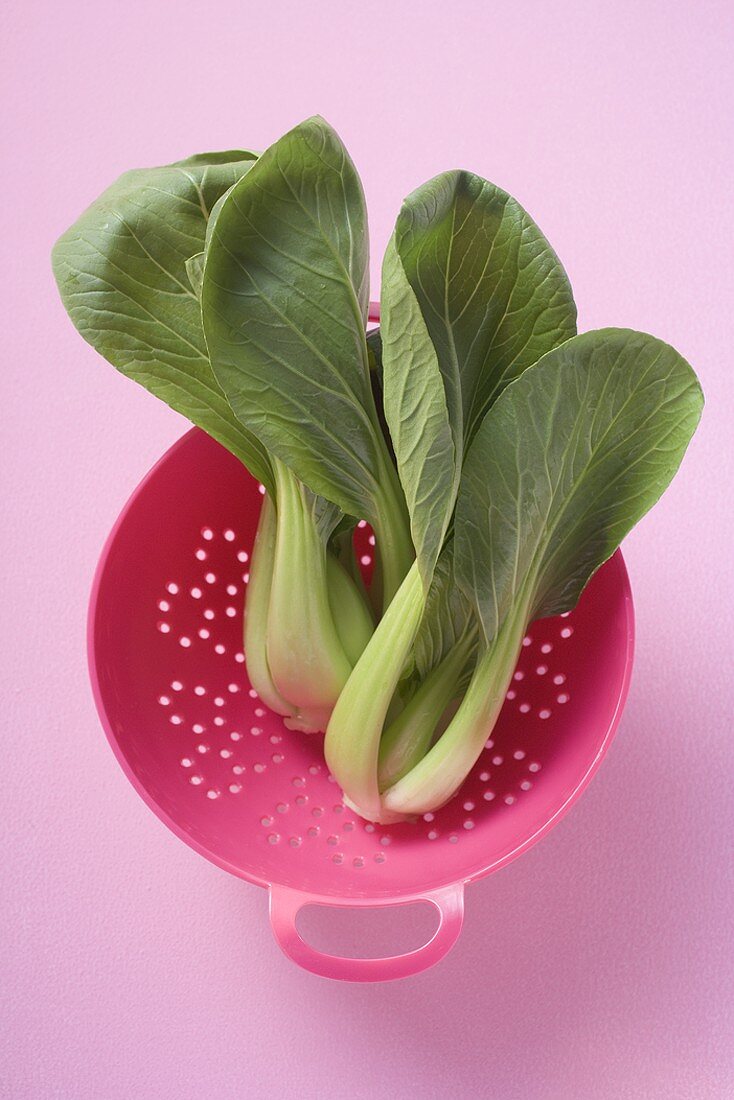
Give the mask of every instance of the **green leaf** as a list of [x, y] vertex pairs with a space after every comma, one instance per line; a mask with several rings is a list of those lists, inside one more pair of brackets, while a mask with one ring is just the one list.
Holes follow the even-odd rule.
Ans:
[[182, 160], [174, 162], [166, 167], [187, 169], [191, 168], [201, 168], [205, 170], [210, 167], [221, 166], [227, 167], [243, 161], [250, 162], [257, 160], [260, 154], [258, 151], [230, 150], [207, 152], [196, 154]]
[[249, 174], [234, 187], [223, 204], [207, 248], [202, 299], [206, 335], [214, 370], [237, 416], [315, 492], [337, 503], [345, 512], [374, 519], [384, 451], [372, 397], [365, 329], [368, 309], [368, 240], [364, 198], [358, 175], [339, 138], [321, 118], [304, 121], [264, 152]]
[[[415, 577], [396, 596], [391, 616], [383, 619], [343, 691], [328, 728], [325, 745], [332, 772], [359, 811], [379, 816], [375, 763], [386, 714], [404, 661], [411, 652], [430, 590], [436, 562], [450, 528], [466, 450], [477, 420], [505, 386], [540, 355], [575, 333], [575, 308], [568, 280], [555, 254], [527, 214], [503, 191], [467, 172], [452, 172], [432, 180], [406, 199], [385, 257], [381, 298], [382, 375], [385, 413], [407, 506], [423, 599], [416, 612]], [[448, 640], [456, 620], [446, 586], [441, 586], [419, 647], [424, 665], [429, 664], [444, 632]], [[394, 644], [393, 667], [388, 671], [372, 654]], [[410, 735], [407, 756], [423, 741]], [[393, 618], [402, 620], [399, 639], [393, 625]], [[393, 747], [402, 756], [401, 733]]]
[[[377, 379], [379, 390], [381, 393], [382, 383], [382, 339], [379, 327], [368, 331], [366, 338], [368, 355], [369, 368], [373, 375]], [[374, 387], [374, 378], [373, 380], [373, 389]]]
[[[234, 184], [222, 193], [214, 204], [210, 212], [206, 227], [205, 242], [205, 248], [209, 244], [221, 210], [229, 194], [234, 186]], [[202, 261], [202, 270], [203, 268], [203, 259]]]
[[455, 569], [458, 582], [475, 603], [487, 643], [458, 710], [440, 738], [413, 769], [383, 794], [383, 805], [388, 814], [414, 814], [431, 812], [454, 795], [481, 753], [502, 708], [529, 621], [572, 609], [593, 572], [612, 554], [628, 531], [658, 499], [676, 472], [701, 415], [703, 396], [693, 370], [673, 348], [648, 335], [610, 328], [576, 337], [546, 355], [503, 392], [480, 426], [466, 460], [455, 516]]
[[[205, 257], [205, 249], [189, 258], [186, 262], [186, 268], [190, 283], [196, 295], [200, 300], [202, 291]], [[221, 194], [210, 211], [206, 226], [205, 239], [205, 248], [211, 238], [212, 233], [223, 204], [232, 188], [230, 187]]]
[[551, 246], [525, 210], [506, 191], [467, 171], [443, 173], [413, 193], [405, 202], [395, 230], [397, 249], [434, 343], [444, 381], [450, 420], [459, 451], [465, 450], [489, 406], [507, 384], [548, 351], [576, 333], [576, 309], [567, 275]]
[[456, 646], [460, 639], [476, 628], [476, 618], [472, 602], [457, 585], [454, 574], [454, 540], [449, 539], [438, 559], [426, 600], [425, 610], [414, 645], [414, 654], [417, 669], [422, 679], [426, 678]]
[[385, 408], [411, 518], [411, 529], [424, 583], [428, 583], [451, 519], [464, 456], [479, 422], [503, 388], [546, 352], [575, 334], [576, 311], [568, 279], [555, 253], [531, 218], [509, 194], [468, 171], [442, 173], [406, 198], [384, 261], [382, 297], [382, 326]]
[[268, 454], [256, 438], [238, 422], [213, 374], [204, 340], [199, 302], [191, 277], [196, 278], [196, 256], [204, 250], [207, 222], [218, 199], [251, 168], [257, 154], [239, 151], [202, 154], [163, 167], [130, 171], [103, 193], [58, 241], [53, 252], [53, 269], [64, 305], [81, 335], [116, 367], [212, 435], [245, 463], [256, 478], [272, 488]]
[[660, 497], [678, 468], [701, 415], [704, 397], [692, 368], [673, 348], [652, 336], [623, 329], [606, 329], [579, 335], [546, 355], [503, 393], [483, 421], [467, 457], [457, 505], [455, 527], [457, 581], [476, 606], [487, 642], [493, 639], [517, 601], [529, 604], [528, 620], [562, 613], [573, 608], [590, 577], [613, 553], [627, 533]]
[[349, 524], [353, 525], [354, 521], [349, 517], [344, 517], [338, 506], [315, 494], [306, 486], [301, 484], [301, 494], [304, 510], [310, 516], [314, 527], [324, 544], [328, 543], [330, 539], [343, 522], [345, 527]]
[[411, 532], [425, 591], [429, 590], [433, 570], [445, 536], [457, 491], [460, 468], [450, 424], [440, 368], [433, 343], [427, 329], [415, 295], [408, 281], [393, 237], [388, 246], [383, 267], [382, 345], [384, 408], [411, 521]]
[[192, 256], [186, 261], [185, 266], [189, 281], [196, 296], [200, 300], [203, 276], [205, 253], [202, 251]]

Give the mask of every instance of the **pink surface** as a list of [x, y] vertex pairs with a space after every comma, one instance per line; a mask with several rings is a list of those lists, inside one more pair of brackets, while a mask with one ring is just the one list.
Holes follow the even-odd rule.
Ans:
[[[3, 888], [0, 914], [5, 1002], [0, 1093], [14, 1098], [387, 1097], [609, 1098], [726, 1097], [734, 1091], [732, 1017], [732, 685], [731, 482], [732, 367], [731, 16], [727, 3], [458, 3], [396, 2], [368, 13], [351, 1], [265, 4], [28, 2], [5, 16], [5, 166], [2, 390], [5, 601], [3, 620]], [[461, 941], [440, 968], [390, 986], [343, 987], [305, 974], [282, 958], [266, 926], [266, 895], [199, 859], [161, 826], [125, 781], [100, 731], [83, 662], [86, 598], [96, 557], [121, 504], [155, 458], [184, 430], [184, 422], [97, 360], [72, 331], [55, 296], [47, 260], [50, 244], [85, 205], [124, 168], [176, 159], [198, 149], [263, 144], [314, 110], [338, 127], [363, 173], [371, 211], [377, 280], [380, 255], [402, 194], [438, 169], [472, 167], [517, 194], [547, 232], [570, 271], [583, 328], [615, 322], [648, 329], [679, 347], [699, 371], [709, 401], [700, 432], [666, 500], [625, 543], [639, 624], [635, 675], [620, 733], [597, 779], [560, 828], [506, 870], [471, 887]], [[308, 926], [315, 941], [353, 951], [361, 917], [342, 913]], [[376, 950], [415, 946], [427, 928], [423, 912], [387, 929], [379, 921]]]

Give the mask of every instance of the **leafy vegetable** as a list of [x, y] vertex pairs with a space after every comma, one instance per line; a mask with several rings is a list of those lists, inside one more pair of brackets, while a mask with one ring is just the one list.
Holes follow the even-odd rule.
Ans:
[[225, 198], [207, 249], [202, 294], [204, 323], [214, 371], [238, 418], [313, 491], [338, 505], [345, 513], [366, 518], [375, 529], [386, 603], [392, 598], [413, 557], [403, 497], [379, 421], [373, 397], [366, 332], [368, 309], [368, 242], [364, 197], [357, 173], [337, 135], [319, 118], [302, 123], [271, 146]]
[[[200, 299], [206, 245], [233, 184], [250, 172], [258, 154], [237, 151], [198, 155], [171, 165], [126, 173], [96, 201], [60, 239], [53, 251], [53, 266], [63, 302], [82, 336], [115, 366], [197, 424], [233, 452], [264, 485], [276, 506], [264, 505], [252, 570], [246, 628], [246, 653], [251, 683], [269, 705], [302, 729], [324, 728], [332, 704], [372, 629], [372, 622], [360, 593], [326, 550], [331, 533], [341, 519], [338, 507], [311, 494], [268, 450], [266, 444], [235, 416], [211, 368], [202, 326]], [[341, 636], [352, 657], [345, 656]]]
[[215, 202], [255, 164], [256, 153], [238, 151], [203, 154], [166, 166], [127, 172], [97, 199], [58, 241], [53, 249], [53, 267], [63, 303], [80, 334], [115, 366], [210, 434], [241, 459], [256, 478], [273, 491], [268, 453], [258, 439], [236, 419], [212, 371], [203, 335], [199, 303], [187, 270], [187, 262], [204, 248], [208, 219]]
[[411, 528], [426, 588], [450, 520], [464, 456], [479, 422], [504, 387], [547, 351], [575, 334], [576, 310], [568, 279], [552, 249], [528, 214], [508, 194], [472, 173], [461, 171], [442, 174], [415, 191], [405, 202], [387, 251], [383, 273], [383, 361], [386, 414], [411, 515]]
[[[355, 169], [340, 139], [320, 117], [297, 126], [260, 155], [240, 151], [204, 154], [168, 166], [128, 173], [101, 196], [57, 243], [52, 260], [62, 299], [80, 333], [114, 365], [199, 425], [241, 459], [266, 490], [252, 555], [245, 618], [245, 647], [249, 679], [265, 703], [296, 730], [326, 729], [325, 756], [349, 803], [365, 817], [384, 822], [434, 810], [457, 792], [497, 719], [530, 621], [572, 609], [588, 581], [673, 478], [700, 417], [704, 398], [692, 369], [676, 351], [652, 336], [617, 328], [577, 335], [573, 295], [560, 262], [532, 219], [509, 194], [468, 171], [445, 172], [406, 198], [383, 262], [382, 327], [368, 334], [368, 240], [364, 195]], [[371, 522], [376, 536], [376, 579], [368, 593], [354, 556], [353, 531], [358, 518]]]
[[[318, 531], [318, 499], [299, 483], [279, 459], [273, 459], [276, 490], [277, 527], [273, 555], [266, 645], [268, 667], [279, 696], [296, 703], [296, 713], [287, 724], [308, 731], [325, 729], [333, 706], [352, 669], [339, 635], [329, 595], [329, 576], [326, 541], [332, 530]], [[351, 580], [343, 573], [343, 586], [354, 590], [357, 604], [362, 604], [363, 612], [357, 623], [357, 629], [364, 628], [357, 647], [361, 651], [372, 633], [372, 622]]]
[[486, 645], [459, 711], [438, 742], [407, 775], [384, 794], [384, 807], [388, 814], [425, 812], [437, 808], [453, 795], [476, 760], [499, 713], [530, 620], [572, 610], [590, 577], [612, 554], [624, 536], [658, 499], [676, 472], [701, 415], [703, 397], [693, 370], [675, 350], [651, 336], [622, 329], [605, 329], [575, 337], [548, 354], [503, 393], [483, 421], [467, 458], [456, 513], [456, 571], [459, 584], [475, 605]]
[[[469, 172], [449, 172], [427, 183], [405, 200], [385, 257], [383, 269], [381, 333], [384, 404], [401, 482], [405, 492], [417, 561], [395, 598], [398, 632], [383, 620], [340, 696], [328, 728], [325, 748], [328, 764], [356, 808], [367, 816], [381, 813], [377, 774], [380, 740], [392, 698], [422, 620], [436, 562], [449, 530], [466, 451], [482, 415], [505, 386], [534, 360], [575, 333], [576, 310], [566, 275], [547, 241], [525, 211], [504, 192]], [[405, 746], [394, 750], [403, 768], [423, 750], [426, 739], [404, 734], [414, 747], [410, 754]], [[388, 645], [393, 659], [387, 671], [373, 659], [372, 652]], [[419, 576], [423, 595], [416, 603], [413, 572]], [[443, 615], [438, 600], [434, 612]]]

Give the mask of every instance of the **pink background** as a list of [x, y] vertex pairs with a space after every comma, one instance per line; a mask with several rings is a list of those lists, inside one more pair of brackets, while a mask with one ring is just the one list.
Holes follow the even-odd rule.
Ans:
[[[722, 2], [399, 2], [357, 6], [352, 0], [265, 3], [146, 0], [53, 3], [30, 0], [5, 14], [4, 117], [2, 450], [3, 454], [2, 815], [4, 882], [0, 919], [5, 1010], [0, 1093], [15, 1098], [392, 1097], [489, 1097], [524, 1100], [726, 1097], [734, 1094], [732, 883], [732, 477], [733, 223], [731, 193], [732, 15]], [[666, 500], [625, 543], [638, 613], [638, 659], [621, 732], [597, 779], [563, 825], [511, 867], [469, 888], [465, 932], [453, 954], [433, 972], [386, 987], [341, 986], [305, 974], [281, 957], [268, 930], [265, 892], [237, 881], [196, 856], [163, 828], [126, 783], [101, 733], [88, 688], [84, 647], [86, 599], [96, 557], [120, 506], [151, 463], [186, 427], [182, 420], [102, 363], [72, 330], [54, 293], [47, 257], [53, 240], [94, 196], [127, 167], [166, 162], [203, 149], [265, 145], [296, 121], [318, 110], [340, 130], [363, 176], [371, 212], [375, 272], [401, 197], [419, 182], [445, 167], [469, 166], [511, 190], [537, 218], [569, 268], [583, 328], [619, 323], [649, 330], [675, 344], [698, 369], [709, 401], [702, 428]], [[345, 949], [357, 945], [356, 919], [309, 921], [314, 938]], [[417, 942], [426, 920], [413, 914], [374, 932], [382, 946]]]

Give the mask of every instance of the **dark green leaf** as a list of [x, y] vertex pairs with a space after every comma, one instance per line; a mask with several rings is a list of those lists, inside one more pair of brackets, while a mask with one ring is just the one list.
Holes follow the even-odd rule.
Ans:
[[238, 422], [212, 372], [203, 335], [199, 303], [191, 279], [197, 264], [191, 259], [203, 251], [209, 215], [218, 199], [252, 167], [256, 153], [234, 151], [199, 155], [169, 166], [128, 172], [99, 197], [56, 244], [53, 254], [54, 271], [64, 305], [82, 336], [123, 373], [131, 377], [216, 438], [241, 459], [258, 479], [271, 486], [268, 454], [251, 433]]
[[455, 531], [457, 580], [477, 608], [487, 642], [492, 640], [521, 593], [529, 602], [531, 619], [570, 611], [593, 573], [610, 557], [627, 533], [658, 499], [675, 474], [700, 417], [704, 398], [693, 370], [673, 348], [652, 336], [623, 329], [606, 329], [579, 335], [543, 357], [501, 395], [480, 426], [466, 461], [456, 511]]
[[388, 246], [383, 267], [382, 337], [384, 408], [411, 521], [411, 532], [424, 587], [428, 592], [434, 567], [446, 533], [456, 494], [460, 469], [448, 414], [442, 378], [435, 349], [412, 289], [407, 279], [393, 239]]
[[459, 171], [440, 175], [411, 194], [403, 205], [383, 269], [382, 310], [383, 366], [386, 416], [392, 433], [399, 470], [411, 516], [411, 528], [424, 581], [428, 582], [450, 521], [464, 455], [478, 423], [505, 386], [542, 355], [575, 333], [576, 310], [567, 277], [552, 249], [528, 214], [505, 192], [471, 173]]
[[384, 450], [372, 399], [365, 329], [368, 309], [368, 243], [364, 196], [356, 171], [337, 135], [318, 117], [296, 127], [264, 152], [250, 173], [233, 188], [223, 204], [207, 247], [202, 303], [207, 341], [216, 374], [237, 416], [315, 492], [337, 503], [345, 512], [373, 519]]
[[473, 604], [456, 584], [454, 573], [454, 541], [449, 538], [437, 562], [427, 596], [425, 610], [414, 645], [415, 663], [421, 678], [425, 678], [471, 629], [476, 620]]
[[203, 274], [205, 253], [202, 251], [192, 256], [187, 260], [185, 265], [190, 284], [197, 298], [200, 298], [203, 278]]

